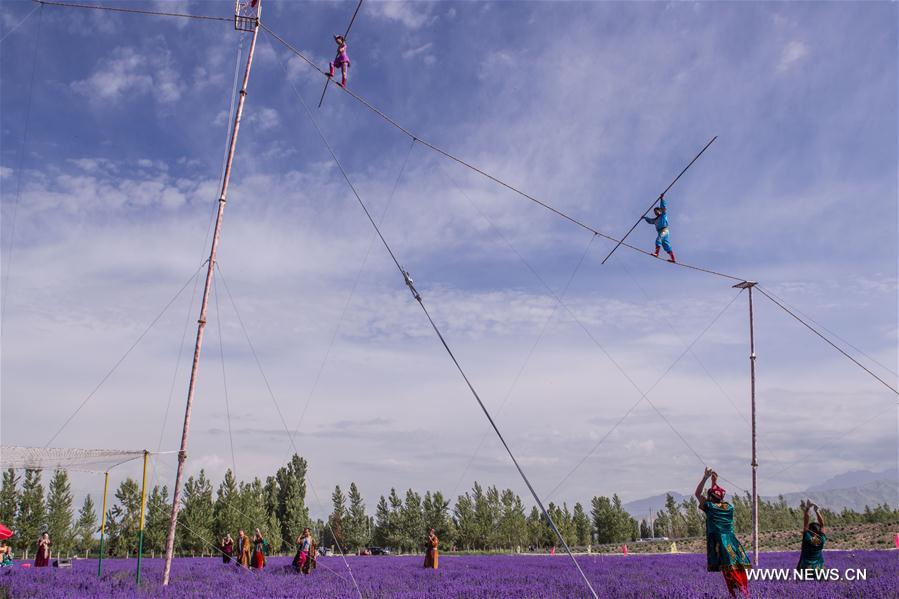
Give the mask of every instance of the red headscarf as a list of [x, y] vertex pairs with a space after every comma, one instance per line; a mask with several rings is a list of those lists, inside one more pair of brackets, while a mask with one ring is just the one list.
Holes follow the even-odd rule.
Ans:
[[713, 484], [709, 490], [709, 494], [715, 498], [719, 501], [723, 500], [725, 496], [726, 492], [723, 488], [716, 484]]

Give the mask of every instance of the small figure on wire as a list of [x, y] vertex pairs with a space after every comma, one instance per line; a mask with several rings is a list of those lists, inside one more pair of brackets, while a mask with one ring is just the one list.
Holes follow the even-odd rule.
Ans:
[[[706, 520], [707, 552], [707, 568], [709, 572], [722, 572], [730, 596], [735, 598], [738, 588], [744, 597], [749, 597], [747, 569], [751, 567], [749, 559], [734, 532], [734, 507], [724, 500], [726, 491], [717, 484], [718, 475], [710, 467], [706, 467], [704, 474], [694, 493], [700, 508], [705, 514]], [[712, 484], [705, 496], [703, 494], [704, 485], [710, 477]]]
[[[797, 570], [813, 569], [818, 570], [824, 569], [823, 549], [827, 538], [825, 533], [823, 516], [819, 507], [807, 499], [799, 505], [803, 508], [803, 534], [801, 544], [801, 555], [797, 566]], [[810, 511], [814, 507], [817, 521], [810, 523]]]
[[347, 54], [347, 45], [344, 36], [339, 35], [335, 35], [334, 38], [338, 47], [336, 56], [333, 62], [329, 62], [329, 71], [327, 74], [328, 77], [334, 77], [335, 73], [335, 67], [340, 68], [342, 76], [341, 86], [346, 88], [347, 82], [348, 69], [351, 64]]
[[653, 255], [657, 257], [661, 247], [668, 253], [670, 262], [676, 262], [675, 255], [669, 241], [669, 226], [667, 214], [667, 206], [663, 193], [659, 198], [659, 206], [652, 209], [655, 215], [653, 218], [645, 216], [643, 218], [647, 223], [655, 225], [657, 233]]

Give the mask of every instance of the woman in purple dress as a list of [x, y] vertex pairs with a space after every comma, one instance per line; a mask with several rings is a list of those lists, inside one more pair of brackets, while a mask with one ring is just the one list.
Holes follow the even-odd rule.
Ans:
[[223, 563], [227, 564], [230, 563], [233, 555], [234, 543], [233, 539], [230, 534], [226, 534], [222, 540], [220, 545], [220, 549], [222, 556]]
[[347, 82], [347, 78], [348, 68], [351, 64], [347, 54], [347, 46], [344, 37], [340, 35], [335, 35], [334, 38], [338, 47], [337, 54], [333, 62], [329, 62], [329, 70], [328, 77], [333, 77], [335, 73], [335, 67], [341, 68], [342, 77], [341, 86], [346, 88]]

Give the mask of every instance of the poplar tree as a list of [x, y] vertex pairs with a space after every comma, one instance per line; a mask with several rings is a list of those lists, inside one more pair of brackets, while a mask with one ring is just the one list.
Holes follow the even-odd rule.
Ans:
[[307, 461], [295, 453], [288, 464], [278, 470], [275, 476], [278, 487], [278, 505], [277, 514], [281, 527], [281, 534], [285, 542], [291, 541], [301, 534], [302, 529], [310, 525], [310, 520], [308, 508], [305, 502], [306, 494], [306, 483]]
[[16, 518], [16, 514], [20, 499], [18, 488], [20, 477], [12, 467], [3, 472], [2, 483], [0, 487], [0, 523], [3, 523], [10, 527], [15, 526]]
[[98, 529], [98, 520], [93, 501], [89, 493], [85, 498], [82, 506], [79, 511], [77, 520], [74, 527], [74, 544], [76, 551], [80, 554], [88, 554], [94, 549], [94, 534]]
[[107, 529], [109, 536], [108, 555], [118, 555], [127, 556], [136, 553], [138, 544], [140, 501], [140, 490], [137, 481], [129, 477], [121, 482], [115, 494], [116, 503], [110, 509], [107, 516]]
[[67, 472], [63, 470], [56, 470], [50, 482], [47, 501], [47, 529], [53, 543], [54, 553], [61, 555], [67, 554], [72, 549], [73, 533], [73, 498]]
[[323, 534], [323, 545], [328, 546], [333, 546], [336, 550], [338, 545], [343, 549], [345, 542], [345, 533], [344, 526], [347, 515], [346, 498], [339, 485], [336, 485], [332, 497], [332, 511], [328, 519], [328, 525]]
[[44, 491], [41, 482], [41, 472], [37, 470], [26, 470], [19, 499], [16, 521], [15, 522], [16, 534], [14, 538], [19, 551], [24, 553], [26, 559], [29, 552], [35, 549], [38, 537], [46, 530], [46, 509], [44, 499]]
[[186, 550], [193, 552], [202, 552], [213, 549], [218, 544], [213, 530], [214, 524], [212, 483], [206, 478], [204, 470], [201, 469], [198, 477], [190, 476], [185, 484], [179, 520], [183, 525], [181, 540], [181, 546]]
[[346, 551], [355, 551], [369, 544], [371, 533], [369, 523], [369, 519], [366, 513], [364, 500], [355, 483], [351, 482], [348, 494], [349, 506], [346, 517], [345, 530], [346, 540], [347, 544]]
[[385, 497], [381, 495], [376, 508], [375, 521], [373, 531], [373, 540], [374, 544], [384, 547], [390, 547], [390, 536], [392, 528], [390, 508]]
[[435, 491], [434, 493], [426, 492], [422, 505], [425, 528], [434, 528], [442, 547], [450, 547], [454, 545], [456, 540], [456, 534], [455, 525], [450, 514], [449, 505], [449, 500], [445, 499], [440, 491]]
[[261, 481], [258, 477], [249, 483], [240, 483], [240, 489], [239, 493], [240, 499], [239, 503], [240, 507], [240, 524], [239, 529], [244, 530], [248, 537], [252, 537], [257, 527], [261, 529], [265, 528], [267, 523], [267, 516], [264, 501], [264, 489]]
[[216, 497], [213, 508], [214, 516], [214, 527], [216, 539], [230, 533], [235, 539], [241, 526], [240, 521], [239, 489], [232, 471], [228, 469], [216, 492]]
[[401, 511], [400, 526], [402, 547], [410, 551], [417, 551], [423, 548], [425, 535], [421, 501], [420, 495], [409, 488], [406, 493], [404, 502]]
[[575, 504], [573, 514], [573, 523], [575, 531], [576, 544], [580, 546], [585, 546], [591, 543], [591, 528], [590, 521], [585, 512], [580, 502]]
[[148, 499], [144, 539], [145, 550], [161, 553], [165, 551], [165, 543], [170, 522], [171, 510], [171, 504], [169, 499], [167, 486], [160, 487], [155, 485]]
[[279, 490], [278, 483], [275, 477], [271, 476], [266, 479], [266, 483], [263, 489], [263, 501], [265, 516], [261, 525], [259, 525], [260, 530], [268, 546], [268, 551], [274, 552], [278, 552], [282, 551], [287, 539], [282, 538], [282, 527], [278, 516], [279, 504]]
[[477, 524], [474, 511], [474, 504], [469, 493], [468, 492], [458, 497], [453, 510], [456, 525], [457, 539], [457, 544], [466, 549], [470, 549], [474, 548], [474, 540], [477, 536]]

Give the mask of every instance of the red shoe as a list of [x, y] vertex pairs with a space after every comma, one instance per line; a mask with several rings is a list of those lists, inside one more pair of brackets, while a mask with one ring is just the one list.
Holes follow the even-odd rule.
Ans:
[[658, 257], [660, 248], [657, 246], [652, 254], [654, 257]]
[[669, 252], [669, 259], [668, 261], [672, 263], [676, 263], [675, 255], [673, 252]]
[[345, 78], [343, 78], [340, 84], [342, 88], [343, 87], [346, 88], [347, 84], [347, 79]]
[[332, 77], [334, 76], [334, 67], [333, 63], [329, 63], [329, 72], [325, 74], [327, 75], [325, 76]]

